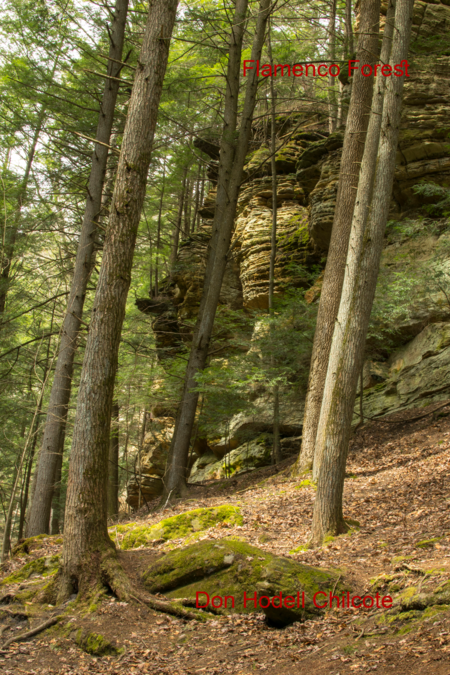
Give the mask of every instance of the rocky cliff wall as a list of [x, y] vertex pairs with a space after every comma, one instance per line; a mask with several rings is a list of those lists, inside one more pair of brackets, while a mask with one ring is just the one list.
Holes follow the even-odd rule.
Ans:
[[[278, 221], [275, 293], [281, 296], [288, 287], [307, 288], [310, 283], [310, 271], [323, 264], [329, 243], [335, 206], [343, 139], [343, 129], [331, 135], [326, 131], [326, 120], [322, 112], [297, 111], [278, 119], [280, 143], [276, 156], [278, 185], [276, 205]], [[421, 206], [433, 199], [415, 193], [413, 187], [423, 180], [450, 187], [450, 0], [426, 2], [415, 0], [413, 34], [409, 58], [409, 76], [405, 82], [401, 129], [391, 207], [391, 219], [400, 220], [419, 218]], [[234, 310], [267, 310], [272, 200], [269, 154], [268, 146], [255, 144], [246, 165], [228, 266], [221, 290], [220, 303]], [[205, 198], [201, 211], [202, 228], [181, 243], [177, 263], [172, 277], [163, 284], [160, 299], [138, 299], [139, 309], [156, 315], [153, 324], [160, 357], [164, 359], [175, 354], [183, 343], [188, 344], [191, 336], [183, 321], [195, 318], [200, 302], [208, 243], [214, 214], [215, 192], [214, 187]], [[394, 372], [387, 364], [368, 363], [366, 367], [365, 394], [371, 415], [422, 403], [427, 396], [421, 396], [417, 373], [432, 362], [424, 357], [422, 365], [416, 364], [414, 384], [407, 367]], [[440, 322], [449, 320], [449, 304], [443, 292], [435, 289], [417, 287], [411, 300], [411, 310], [397, 319], [398, 336], [403, 344], [423, 331], [431, 322]], [[442, 235], [417, 237], [414, 241], [387, 241], [382, 263], [392, 270], [405, 268], [415, 256], [417, 266], [426, 267]], [[215, 177], [217, 169], [218, 146], [199, 138], [197, 144], [211, 159], [209, 175]], [[294, 422], [291, 436], [297, 437], [301, 429], [301, 402], [295, 411], [286, 411], [284, 423]], [[271, 425], [271, 406], [254, 424], [254, 436]], [[405, 389], [419, 387], [418, 391], [399, 396], [391, 393], [402, 391], [401, 378], [409, 379]], [[447, 375], [438, 363], [442, 392], [437, 397], [446, 395]], [[321, 278], [307, 294], [311, 301], [318, 300]], [[424, 381], [434, 377], [431, 369]], [[234, 427], [241, 428], [236, 418]]]

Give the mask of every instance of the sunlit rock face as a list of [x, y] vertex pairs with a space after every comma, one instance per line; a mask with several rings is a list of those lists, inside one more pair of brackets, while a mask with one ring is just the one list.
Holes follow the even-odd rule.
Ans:
[[[277, 253], [275, 263], [275, 295], [281, 297], [290, 288], [307, 288], [307, 302], [318, 302], [323, 277], [320, 273], [329, 245], [335, 208], [344, 130], [329, 135], [326, 112], [308, 109], [277, 118], [279, 145], [275, 158], [277, 174]], [[409, 63], [409, 76], [405, 81], [402, 116], [390, 217], [394, 219], [415, 218], [417, 210], [431, 199], [415, 193], [413, 187], [424, 181], [450, 186], [450, 1], [417, 2], [414, 8], [414, 21]], [[397, 340], [391, 362], [367, 362], [364, 374], [364, 405], [368, 415], [384, 414], [397, 408], [411, 407], [431, 402], [426, 392], [443, 387], [431, 401], [448, 395], [448, 352], [446, 327], [437, 323], [450, 321], [450, 306], [444, 292], [424, 286], [413, 291], [409, 312], [395, 319]], [[268, 135], [257, 127], [246, 162], [229, 258], [220, 294], [220, 307], [232, 310], [267, 310], [273, 203], [270, 152]], [[219, 148], [216, 141], [196, 139], [196, 147], [210, 157], [209, 175], [213, 184], [200, 210], [201, 228], [182, 241], [173, 275], [161, 284], [160, 297], [137, 300], [140, 309], [154, 315], [153, 326], [160, 359], [170, 358], [190, 344], [192, 333], [189, 327], [197, 316], [202, 292], [208, 245], [214, 216]], [[407, 237], [397, 241], [387, 239], [381, 264], [395, 275], [414, 265], [417, 275], [423, 274], [439, 247], [446, 245], [447, 234], [439, 232], [421, 237]], [[161, 485], [161, 472], [156, 469], [165, 442], [158, 439], [146, 442], [142, 466], [142, 487], [149, 499]], [[196, 470], [198, 478], [207, 474], [209, 464], [236, 449], [242, 442], [237, 432], [219, 440], [208, 440]], [[270, 429], [273, 421], [270, 400], [263, 413], [251, 419], [237, 415], [229, 424], [232, 430], [250, 430], [249, 442]], [[437, 334], [430, 328], [430, 324], [440, 325], [438, 334], [444, 336], [441, 347], [424, 348], [421, 358], [412, 364], [407, 353], [404, 367], [396, 370], [395, 359], [406, 342], [414, 355], [424, 341], [433, 342]], [[300, 401], [295, 404], [295, 414], [282, 414], [282, 423], [294, 420], [284, 436], [300, 437], [304, 404]], [[129, 489], [130, 504], [137, 505], [138, 485], [136, 481]], [[171, 437], [173, 421], [167, 418], [167, 432]], [[315, 280], [311, 278], [311, 269], [317, 270]], [[444, 266], [443, 271], [450, 276], [450, 268]]]

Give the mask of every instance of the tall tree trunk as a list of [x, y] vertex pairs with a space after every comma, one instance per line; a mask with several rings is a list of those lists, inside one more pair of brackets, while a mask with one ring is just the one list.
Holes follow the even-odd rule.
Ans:
[[117, 400], [113, 402], [111, 417], [111, 430], [109, 451], [108, 474], [108, 515], [113, 518], [118, 517], [119, 507], [119, 405]]
[[196, 231], [198, 217], [198, 213], [200, 206], [200, 195], [201, 173], [202, 165], [199, 160], [198, 166], [197, 177], [195, 185], [196, 185], [195, 190], [195, 200], [194, 215], [192, 219], [192, 232]]
[[184, 209], [184, 229], [183, 234], [186, 239], [190, 233], [190, 216], [189, 218], [190, 210], [190, 204], [192, 187], [190, 179], [187, 179], [186, 184], [185, 196]]
[[119, 84], [117, 78], [122, 67], [116, 61], [121, 61], [129, 0], [116, 0], [113, 23], [110, 32], [110, 44], [107, 74], [116, 79], [106, 78], [97, 129], [96, 138], [99, 142], [95, 147], [92, 159], [92, 164], [87, 193], [87, 197], [67, 309], [63, 324], [58, 355], [45, 425], [41, 451], [37, 468], [36, 487], [28, 527], [28, 536], [33, 536], [48, 532], [55, 471], [59, 455], [63, 452], [67, 415], [70, 398], [73, 372], [73, 367], [88, 281], [91, 275], [97, 229], [97, 223], [101, 213], [103, 188], [108, 157], [108, 150]]
[[[297, 475], [312, 467], [315, 443], [333, 330], [339, 306], [352, 219], [361, 162], [363, 153], [373, 89], [373, 76], [365, 77], [359, 68], [354, 77], [349, 114], [345, 133], [334, 219], [319, 307], [312, 354], [303, 426], [301, 451], [293, 473]], [[366, 0], [361, 7], [360, 29], [357, 57], [361, 64], [369, 64], [373, 66], [377, 59], [378, 47], [378, 33], [380, 10], [380, 0]]]
[[61, 512], [61, 501], [62, 493], [61, 489], [62, 473], [63, 455], [61, 452], [58, 456], [58, 461], [55, 470], [55, 474], [53, 484], [54, 485], [53, 490], [52, 503], [50, 527], [50, 532], [52, 535], [59, 534], [60, 530]]
[[[351, 229], [342, 291], [340, 303], [340, 309], [344, 301], [344, 293], [349, 293], [348, 286], [353, 282], [349, 275], [349, 264], [354, 265], [359, 260], [372, 197], [383, 112], [385, 89], [387, 78], [380, 73], [376, 79], [371, 108], [369, 123], [361, 166], [360, 175], [351, 225]], [[336, 341], [341, 329], [338, 319], [335, 323], [327, 375], [328, 387], [324, 387], [321, 411], [315, 445], [314, 466], [314, 479], [319, 475], [321, 459], [326, 437], [325, 431], [326, 419], [330, 393], [331, 352], [335, 349]], [[388, 9], [380, 59], [382, 64], [389, 63], [392, 43], [394, 17], [395, 11], [393, 2], [389, 1]], [[361, 363], [357, 371], [361, 371]]]
[[[274, 86], [273, 77], [270, 77], [271, 115], [271, 163], [272, 185], [272, 218], [271, 241], [269, 276], [269, 284], [268, 303], [269, 307], [271, 340], [274, 349], [273, 331], [274, 303], [275, 265], [277, 246], [277, 182], [276, 159], [276, 96]], [[273, 454], [272, 452], [273, 463], [278, 464], [281, 460], [280, 435], [279, 394], [279, 386], [277, 382], [273, 388]], [[267, 42], [268, 50], [268, 55], [271, 68], [271, 72], [273, 72], [273, 64], [271, 44], [271, 26], [269, 18], [268, 27], [268, 38]], [[275, 359], [272, 351], [271, 360], [272, 369], [275, 367]]]
[[156, 250], [155, 273], [155, 296], [158, 297], [159, 295], [159, 253], [161, 246], [161, 233], [162, 213], [164, 196], [165, 188], [165, 178], [166, 166], [164, 162], [163, 172], [161, 192], [159, 204], [157, 227]]
[[172, 244], [169, 265], [171, 274], [173, 271], [176, 263], [179, 243], [179, 239], [182, 225], [183, 214], [183, 210], [186, 186], [187, 167], [185, 167], [183, 172], [182, 189], [179, 198], [179, 205], [178, 210], [177, 221], [173, 232], [172, 239]]
[[[9, 286], [11, 269], [20, 222], [21, 213], [25, 199], [32, 166], [39, 138], [45, 118], [46, 108], [43, 104], [38, 114], [36, 125], [28, 153], [24, 175], [21, 182], [17, 199], [16, 210], [13, 223], [11, 228], [7, 228], [4, 235], [5, 239], [2, 251], [0, 265], [0, 316], [5, 312], [6, 300]], [[56, 60], [52, 75], [56, 69]]]
[[24, 462], [30, 442], [33, 436], [33, 432], [37, 423], [38, 416], [41, 409], [49, 371], [47, 371], [47, 376], [43, 379], [41, 389], [36, 407], [33, 416], [23, 450], [20, 457], [14, 479], [10, 499], [9, 506], [6, 518], [2, 544], [1, 561], [3, 562], [8, 556], [11, 544], [11, 533], [12, 523], [16, 502], [16, 495]]
[[80, 381], [73, 434], [66, 503], [63, 555], [58, 600], [66, 599], [76, 588], [83, 595], [105, 583], [121, 598], [129, 597], [127, 580], [116, 559], [114, 544], [109, 537], [107, 529], [107, 481], [111, 414], [121, 332], [130, 282], [135, 243], [146, 190], [147, 176], [151, 158], [159, 105], [177, 7], [178, 0], [155, 0], [151, 4], [129, 106], [114, 190], [109, 225], [107, 232]]
[[345, 0], [345, 43], [346, 47], [345, 52], [345, 58], [348, 59], [352, 58], [354, 48], [353, 39], [352, 16], [352, 0]]
[[[387, 78], [380, 137], [379, 114], [375, 109], [371, 117], [371, 124], [378, 133], [379, 143], [374, 190], [369, 216], [364, 219], [362, 212], [354, 217], [351, 243], [355, 242], [354, 249], [350, 245], [340, 307], [331, 349], [318, 435], [321, 451], [320, 471], [312, 525], [312, 542], [320, 544], [327, 534], [337, 534], [345, 528], [342, 510], [342, 501], [346, 461], [358, 376], [363, 356], [366, 336], [374, 296], [391, 196], [394, 176], [401, 115], [402, 92], [404, 77]], [[395, 30], [392, 47], [391, 66], [401, 63], [407, 57], [412, 25], [413, 0], [396, 0], [395, 21]], [[369, 146], [365, 154], [357, 200], [363, 200], [364, 194], [372, 185], [376, 162]]]
[[[24, 531], [25, 519], [28, 502], [29, 490], [35, 452], [37, 443], [41, 410], [41, 405], [39, 405], [35, 421], [29, 457], [25, 473], [25, 481], [24, 488], [20, 503], [20, 512], [18, 534], [18, 540], [22, 539]], [[47, 344], [46, 360], [43, 375], [43, 381], [46, 381], [50, 365], [50, 356], [51, 342], [52, 338], [50, 337]], [[56, 300], [53, 307], [50, 330], [50, 334], [53, 332], [54, 318], [56, 306]], [[42, 404], [42, 398], [40, 402]]]
[[251, 57], [254, 67], [248, 76], [240, 132], [236, 135], [240, 65], [245, 19], [248, 7], [248, 0], [236, 0], [228, 62], [223, 131], [221, 143], [215, 215], [209, 247], [201, 302], [186, 373], [182, 397], [178, 410], [165, 477], [165, 489], [169, 495], [186, 489], [186, 473], [191, 435], [193, 430], [198, 399], [198, 393], [194, 391], [196, 374], [205, 368], [223, 278], [227, 262], [243, 168], [251, 133], [251, 127], [258, 83], [256, 76], [256, 61], [260, 60], [270, 8], [270, 0], [260, 0], [257, 22]]
[[[337, 107], [336, 84], [336, 78], [329, 75], [328, 78], [328, 92], [329, 114], [329, 132], [332, 133], [336, 131], [337, 121]], [[336, 58], [336, 0], [331, 0], [330, 16], [328, 28], [329, 41], [328, 46], [328, 57], [331, 62], [334, 63]]]

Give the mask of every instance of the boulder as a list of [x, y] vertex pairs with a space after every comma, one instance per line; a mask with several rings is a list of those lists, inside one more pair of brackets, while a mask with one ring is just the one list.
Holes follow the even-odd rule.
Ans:
[[[198, 604], [205, 605], [218, 597], [222, 599], [222, 609], [230, 613], [264, 612], [271, 622], [278, 626], [284, 626], [296, 621], [301, 621], [323, 612], [313, 604], [314, 594], [321, 591], [327, 593], [334, 591], [337, 596], [345, 590], [339, 573], [309, 566], [271, 554], [237, 539], [225, 538], [217, 540], [204, 540], [190, 546], [168, 552], [149, 566], [141, 578], [149, 593], [162, 593], [171, 598], [198, 598]], [[284, 601], [287, 596], [301, 599], [293, 608], [285, 608]], [[263, 597], [277, 600], [266, 607], [267, 600], [261, 601]], [[273, 606], [279, 604], [280, 592], [283, 600], [281, 607]], [[219, 600], [215, 600], [214, 605], [219, 607]]]
[[246, 443], [226, 454], [224, 458], [215, 462], [201, 465], [199, 459], [194, 465], [190, 475], [189, 481], [196, 483], [206, 480], [224, 478], [253, 470], [271, 463], [271, 448], [264, 438], [260, 438]]
[[242, 525], [242, 516], [239, 508], [231, 505], [224, 505], [220, 506], [196, 509], [162, 520], [158, 523], [151, 525], [132, 523], [114, 526], [109, 530], [119, 548], [123, 550], [133, 549], [143, 546], [150, 546], [155, 540], [162, 540], [166, 541], [183, 538], [208, 529], [217, 525], [226, 526]]
[[[437, 323], [428, 325], [422, 332], [406, 345], [394, 353], [390, 358], [388, 376], [385, 381], [365, 391], [363, 404], [364, 414], [370, 417], [383, 415], [400, 410], [423, 407], [433, 403], [445, 400], [450, 397], [450, 323]], [[354, 424], [359, 420], [355, 413]]]
[[167, 458], [174, 427], [174, 419], [169, 417], [152, 418], [148, 421], [149, 429], [145, 435], [141, 455], [141, 469], [137, 468], [135, 476], [127, 483], [127, 503], [134, 508], [138, 508], [161, 494], [163, 490], [162, 478], [164, 474]]

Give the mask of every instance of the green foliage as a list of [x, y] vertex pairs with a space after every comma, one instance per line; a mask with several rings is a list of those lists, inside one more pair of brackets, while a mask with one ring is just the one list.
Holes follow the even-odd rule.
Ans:
[[432, 216], [441, 217], [446, 217], [450, 216], [450, 189], [431, 182], [423, 182], [416, 185], [413, 188], [414, 193], [426, 198], [430, 203], [426, 204], [425, 208]]

